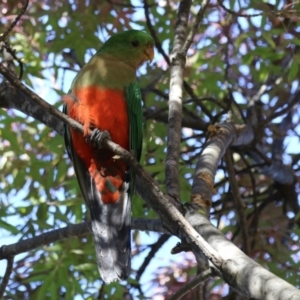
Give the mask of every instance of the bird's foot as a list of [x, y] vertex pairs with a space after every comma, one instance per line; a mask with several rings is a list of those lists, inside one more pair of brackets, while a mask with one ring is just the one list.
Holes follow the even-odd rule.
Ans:
[[101, 131], [98, 129], [94, 129], [92, 132], [92, 134], [86, 138], [86, 142], [91, 144], [98, 149], [101, 149], [102, 147], [102, 143], [104, 139], [112, 140], [111, 139], [111, 137], [108, 131], [104, 130], [105, 131]]

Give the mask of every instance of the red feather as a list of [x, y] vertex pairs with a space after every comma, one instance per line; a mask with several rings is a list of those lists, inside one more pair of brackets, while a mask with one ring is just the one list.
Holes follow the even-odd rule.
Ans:
[[113, 141], [129, 151], [129, 123], [127, 109], [127, 104], [125, 98], [124, 92], [119, 90], [102, 89], [97, 86], [92, 87], [78, 88], [72, 91], [73, 95], [64, 96], [64, 100], [68, 107], [68, 112], [69, 116], [83, 124], [84, 128], [84, 134], [72, 129], [71, 130], [73, 145], [77, 154], [83, 161], [92, 178], [94, 179], [97, 189], [101, 194], [102, 201], [107, 204], [116, 202], [119, 198], [119, 190], [124, 180], [124, 176], [127, 166], [121, 161], [113, 159], [113, 153], [104, 149], [98, 150], [85, 141], [85, 137], [88, 133], [90, 127], [95, 127], [102, 131], [107, 130], [110, 134]]

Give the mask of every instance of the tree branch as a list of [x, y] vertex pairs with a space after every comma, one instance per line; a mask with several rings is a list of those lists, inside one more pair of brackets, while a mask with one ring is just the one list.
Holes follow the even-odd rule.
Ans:
[[[0, 249], [0, 259], [7, 259], [21, 253], [27, 252], [46, 245], [66, 239], [80, 236], [91, 233], [90, 222], [83, 222], [83, 223], [71, 225], [58, 229], [47, 232], [25, 240], [21, 240], [13, 244], [7, 245], [3, 245]], [[132, 219], [131, 228], [144, 231], [154, 231], [168, 233], [163, 227], [160, 220], [138, 219]]]
[[10, 73], [8, 69], [1, 63], [0, 64], [0, 72], [12, 85], [18, 89], [27, 96], [36, 104], [45, 111], [54, 116], [59, 120], [60, 120], [66, 124], [77, 130], [81, 132], [83, 132], [83, 126], [78, 122], [74, 120], [57, 109], [56, 108], [45, 101], [35, 93], [33, 92], [22, 83], [17, 77]]
[[29, 0], [22, 0], [23, 4], [22, 8], [20, 12], [15, 19], [7, 29], [1, 36], [0, 34], [0, 42], [5, 41], [5, 40], [11, 31], [15, 26], [18, 22], [24, 13], [25, 13], [28, 6], [28, 4]]
[[205, 12], [208, 6], [209, 2], [209, 0], [203, 0], [201, 4], [201, 6], [196, 16], [196, 18], [193, 24], [192, 29], [189, 33], [187, 38], [184, 44], [183, 48], [183, 52], [187, 53], [187, 52], [191, 45], [193, 41], [193, 39], [199, 27], [200, 23], [202, 20]]
[[18, 110], [29, 116], [30, 116], [51, 128], [59, 134], [63, 136], [64, 134], [64, 123], [58, 118], [54, 115], [47, 113], [46, 109], [39, 105], [36, 105], [34, 101], [32, 101], [31, 97], [26, 95], [15, 88], [6, 82], [2, 82], [0, 85], [0, 107], [5, 108]]
[[191, 3], [191, 0], [181, 0], [179, 7], [178, 18], [175, 30], [174, 47], [171, 55], [170, 76], [169, 110], [168, 124], [167, 143], [166, 169], [165, 173], [167, 194], [171, 196], [179, 202], [180, 202], [178, 168], [180, 143], [181, 139], [182, 106], [182, 97], [183, 75], [186, 59], [185, 54], [182, 49], [186, 36], [186, 31]]
[[[182, 117], [182, 126], [194, 129], [203, 131], [207, 130], [207, 128], [209, 124], [202, 120], [200, 117], [196, 118], [195, 118], [191, 116], [187, 115]], [[160, 109], [150, 108], [152, 109], [148, 109], [144, 110], [144, 115], [145, 119], [150, 119], [158, 121], [163, 123], [168, 124], [168, 114], [165, 110], [168, 108], [164, 109]]]
[[266, 299], [271, 300], [295, 300], [300, 299], [300, 291], [282, 279], [276, 276], [262, 267], [246, 255], [226, 238], [222, 233], [209, 222], [206, 217], [193, 211], [187, 211], [185, 217], [195, 228], [200, 235], [219, 253], [220, 253], [224, 262], [221, 268], [222, 276], [228, 284], [238, 290], [240, 294], [252, 299], [258, 299], [262, 300]]
[[185, 286], [168, 298], [168, 300], [178, 300], [181, 298], [190, 291], [197, 287], [200, 284], [210, 278], [212, 274], [212, 271], [209, 267], [208, 269], [202, 272], [198, 275], [192, 280], [185, 285]]
[[251, 126], [241, 125], [236, 125], [229, 123], [222, 123], [215, 126], [211, 125], [208, 129], [210, 136], [201, 153], [198, 160], [195, 171], [190, 202], [193, 204], [197, 204], [207, 214], [209, 214], [209, 210], [211, 206], [211, 200], [213, 192], [214, 180], [217, 170], [220, 161], [224, 155], [229, 145], [248, 145], [253, 139], [253, 132]]
[[263, 12], [255, 14], [246, 14], [233, 11], [229, 9], [224, 5], [222, 0], [218, 0], [218, 3], [227, 13], [241, 17], [245, 17], [245, 18], [261, 16], [263, 15]]
[[[0, 107], [4, 108], [15, 109], [21, 111], [27, 115], [30, 116], [56, 131], [59, 135], [64, 135], [64, 124], [55, 116], [51, 114], [46, 113], [47, 110], [40, 106], [35, 104], [31, 99], [31, 98], [15, 89], [14, 87], [4, 82], [0, 83]], [[196, 119], [192, 117], [188, 116], [184, 116], [182, 120], [182, 126], [195, 129], [203, 131], [207, 129], [208, 125], [207, 123], [203, 121], [200, 117]], [[153, 109], [148, 109], [144, 111], [144, 116], [147, 120], [150, 118], [166, 124], [168, 123], [168, 116], [167, 112], [157, 109], [157, 111]], [[23, 99], [26, 98], [26, 101]]]
[[225, 155], [225, 159], [227, 167], [229, 180], [232, 194], [237, 212], [239, 221], [239, 225], [242, 231], [243, 249], [244, 252], [249, 255], [250, 253], [249, 237], [248, 230], [248, 226], [245, 214], [245, 209], [246, 207], [241, 198], [240, 193], [237, 182], [236, 182], [234, 166], [233, 165], [231, 153], [229, 149], [228, 148]]
[[144, 10], [146, 19], [146, 23], [150, 33], [154, 40], [155, 44], [155, 46], [159, 52], [164, 58], [169, 66], [170, 63], [170, 60], [168, 55], [166, 53], [162, 47], [162, 45], [157, 35], [157, 31], [156, 30], [152, 24], [150, 17], [149, 5], [147, 0], [144, 0]]
[[159, 238], [154, 244], [150, 246], [151, 250], [150, 251], [144, 260], [142, 264], [138, 270], [136, 274], [136, 281], [139, 281], [146, 268], [159, 249], [163, 246], [170, 237], [170, 235], [164, 234], [159, 237]]
[[7, 264], [5, 273], [0, 286], [0, 299], [3, 299], [3, 296], [7, 285], [9, 281], [9, 279], [13, 270], [13, 267], [14, 257], [8, 257], [7, 260]]
[[292, 167], [285, 165], [281, 162], [276, 161], [274, 162], [270, 161], [270, 164], [266, 165], [264, 159], [259, 155], [257, 151], [249, 151], [249, 156], [258, 164], [263, 164], [263, 165], [260, 169], [262, 173], [271, 178], [275, 181], [280, 183], [283, 184], [289, 184], [287, 185], [293, 184], [295, 179], [295, 175], [293, 170]]

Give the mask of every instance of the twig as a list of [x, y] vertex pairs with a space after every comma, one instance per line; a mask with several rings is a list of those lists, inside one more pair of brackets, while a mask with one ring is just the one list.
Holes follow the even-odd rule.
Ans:
[[186, 284], [185, 286], [168, 298], [168, 300], [178, 300], [181, 298], [190, 291], [197, 287], [200, 284], [208, 279], [209, 279], [212, 274], [212, 272], [211, 268], [208, 268], [208, 269], [202, 272], [198, 275], [191, 281]]
[[28, 6], [28, 4], [29, 0], [23, 0], [23, 5], [21, 10], [17, 17], [15, 19], [7, 29], [0, 37], [0, 42], [3, 41], [5, 41], [6, 38], [11, 31], [18, 22], [24, 13], [25, 13]]
[[231, 154], [229, 149], [225, 154], [225, 159], [227, 167], [229, 180], [232, 192], [232, 194], [238, 215], [239, 221], [239, 227], [241, 228], [242, 232], [243, 247], [243, 251], [248, 255], [250, 254], [250, 248], [249, 241], [248, 226], [245, 214], [245, 205], [242, 201], [240, 196], [240, 192], [235, 178], [235, 173], [234, 169]]
[[14, 59], [18, 62], [20, 69], [19, 79], [20, 81], [23, 75], [23, 64], [21, 60], [16, 56], [15, 50], [11, 47], [9, 43], [4, 41], [5, 42], [0, 42], [0, 47], [2, 43], [2, 45], [1, 50], [3, 51], [7, 51], [12, 57]]
[[254, 177], [254, 173], [250, 170], [258, 167], [259, 168], [263, 166], [265, 164], [254, 164], [250, 165], [244, 155], [239, 155], [246, 166], [247, 167], [240, 171], [245, 172], [249, 175], [252, 187], [253, 195], [253, 200], [254, 212], [256, 211], [258, 199], [257, 198], [257, 192], [256, 181]]
[[[205, 131], [209, 125], [209, 123], [205, 121], [199, 116], [194, 117], [189, 115], [188, 113], [183, 113], [182, 120], [182, 127], [187, 127], [198, 130]], [[152, 107], [145, 110], [144, 111], [144, 115], [145, 119], [152, 119], [168, 124], [168, 116], [167, 112], [168, 108], [169, 107], [159, 108]], [[195, 102], [199, 101], [199, 105], [201, 108], [205, 107], [200, 104], [202, 100], [206, 100], [213, 101], [211, 97], [205, 98], [206, 97], [202, 98], [195, 98], [184, 101], [183, 104], [187, 104], [191, 102]], [[186, 112], [190, 112], [187, 108], [186, 106]], [[215, 104], [219, 104], [218, 100]], [[185, 109], [185, 107], [182, 108]]]
[[[111, 0], [105, 0], [109, 3], [113, 5], [124, 7], [128, 7], [136, 9], [139, 8], [144, 8], [144, 6], [141, 6], [137, 5], [137, 6], [130, 4], [119, 2], [115, 2]], [[149, 7], [156, 6], [156, 3], [152, 3], [154, 4], [149, 5]]]
[[[255, 245], [255, 238], [251, 237], [255, 237], [257, 233], [258, 217], [259, 216], [257, 207], [258, 205], [258, 200], [256, 182], [254, 175], [251, 169], [255, 168], [255, 166], [251, 166], [248, 162], [244, 155], [241, 155], [241, 158], [244, 163], [247, 167], [244, 169], [247, 173], [249, 175], [252, 187], [252, 189], [253, 195], [252, 193], [253, 201], [253, 214], [254, 216], [252, 222], [250, 217], [251, 213], [247, 215], [247, 222], [249, 219], [249, 226], [248, 226], [251, 238], [252, 238], [252, 242], [249, 240], [250, 249], [254, 249]], [[262, 165], [258, 165], [259, 168]], [[254, 222], [254, 219], [256, 219], [256, 222]]]
[[191, 3], [191, 0], [181, 0], [179, 7], [178, 18], [175, 30], [174, 46], [171, 57], [170, 78], [169, 110], [168, 123], [166, 169], [165, 173], [166, 175], [166, 187], [168, 195], [180, 202], [178, 168], [180, 143], [181, 139], [182, 106], [182, 97], [183, 75], [186, 60], [185, 53], [182, 52], [182, 48], [186, 37], [186, 31]]
[[5, 292], [6, 287], [9, 281], [10, 276], [13, 270], [13, 266], [14, 258], [13, 256], [8, 258], [7, 259], [7, 265], [5, 273], [0, 286], [0, 299], [3, 299], [3, 296]]
[[[197, 97], [190, 85], [184, 80], [183, 82], [183, 86], [185, 90], [189, 95], [192, 98], [197, 98]], [[202, 110], [209, 118], [211, 121], [213, 118], [213, 117], [210, 111], [205, 105], [201, 105], [199, 104]]]
[[21, 240], [16, 243], [8, 245], [3, 245], [0, 249], [0, 259], [5, 259], [5, 258], [29, 251], [45, 245], [65, 239], [76, 236], [80, 236], [86, 234], [90, 232], [90, 226], [89, 222], [82, 223], [73, 225], [47, 232], [31, 238], [25, 240]]
[[[166, 53], [162, 47], [162, 45], [157, 35], [157, 32], [152, 23], [150, 19], [149, 5], [147, 1], [148, 0], [144, 0], [144, 7], [146, 20], [147, 26], [155, 42], [155, 45], [160, 54], [162, 55], [169, 66], [170, 66], [171, 62], [169, 57]], [[184, 80], [183, 81], [183, 86], [184, 88], [190, 96], [192, 98], [197, 98], [189, 84]], [[211, 120], [212, 116], [207, 108], [203, 105], [201, 108], [205, 114], [207, 114], [210, 118]]]
[[263, 122], [260, 126], [264, 126], [264, 127], [268, 124], [273, 120], [278, 117], [290, 112], [296, 105], [298, 105], [300, 93], [300, 89], [298, 89], [298, 90], [296, 93], [292, 95], [291, 99], [288, 99], [287, 104], [284, 108], [282, 108], [276, 112], [277, 107], [275, 108], [271, 108], [268, 116]]
[[[224, 108], [224, 104], [219, 101], [213, 97], [198, 97], [196, 98], [191, 98], [183, 101], [183, 105], [193, 103], [199, 103], [199, 104], [204, 101], [210, 101], [214, 104], [216, 104], [220, 106], [222, 108]], [[162, 113], [168, 110], [168, 108], [166, 105], [165, 107], [157, 109], [154, 110], [153, 107], [151, 112], [147, 114], [147, 118], [150, 119], [155, 118], [157, 115]]]
[[224, 5], [222, 0], [218, 0], [218, 3], [227, 13], [241, 17], [254, 17], [261, 16], [263, 15], [262, 11], [261, 13], [253, 14], [245, 14], [233, 11], [229, 9]]
[[[8, 245], [3, 245], [0, 249], [0, 259], [7, 259], [18, 254], [30, 251], [39, 247], [55, 242], [62, 240], [87, 234], [91, 233], [90, 222], [85, 222], [78, 224], [70, 225], [59, 229], [53, 230], [25, 240], [21, 240], [16, 243]], [[162, 232], [166, 233], [168, 232], [164, 229], [160, 220], [138, 219], [132, 219], [131, 228], [145, 231], [154, 230], [158, 232]]]
[[183, 49], [183, 50], [186, 54], [191, 45], [193, 41], [193, 39], [199, 27], [200, 23], [202, 20], [206, 9], [207, 9], [209, 2], [209, 0], [203, 0], [201, 4], [201, 7], [198, 12], [196, 16], [196, 18], [193, 24], [192, 29], [188, 35], [188, 36], [184, 44]]
[[9, 51], [11, 50], [7, 48], [8, 43], [6, 42], [0, 42], [0, 53], [4, 54], [3, 55], [2, 63], [6, 65], [6, 67], [9, 71], [11, 73], [15, 76], [16, 76], [16, 72], [14, 62], [14, 58], [11, 52], [13, 52], [14, 51]]
[[106, 284], [104, 283], [102, 283], [99, 289], [99, 294], [98, 292], [97, 300], [101, 300], [104, 299], [104, 294], [105, 296], [104, 288], [105, 290]]
[[149, 7], [150, 7], [147, 0], [144, 0], [144, 10], [146, 19], [146, 23], [152, 37], [153, 37], [155, 44], [156, 47], [160, 54], [163, 56], [166, 61], [168, 65], [170, 65], [170, 61], [169, 57], [166, 53], [162, 47], [162, 45], [157, 35], [157, 31], [152, 24], [151, 20], [150, 19], [150, 14]]
[[170, 237], [170, 235], [162, 234], [159, 238], [154, 244], [150, 246], [151, 250], [150, 251], [144, 260], [142, 264], [138, 270], [136, 274], [136, 281], [139, 281], [143, 273], [156, 253], [162, 246]]

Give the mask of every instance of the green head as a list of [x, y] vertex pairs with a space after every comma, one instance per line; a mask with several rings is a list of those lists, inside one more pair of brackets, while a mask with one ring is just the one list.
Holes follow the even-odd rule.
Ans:
[[154, 44], [154, 40], [150, 35], [145, 32], [137, 30], [129, 30], [124, 32], [113, 35], [104, 43], [97, 53], [100, 54], [102, 53], [109, 54], [115, 57], [132, 66], [136, 69], [146, 61], [153, 59], [154, 55], [154, 49], [153, 51]]

